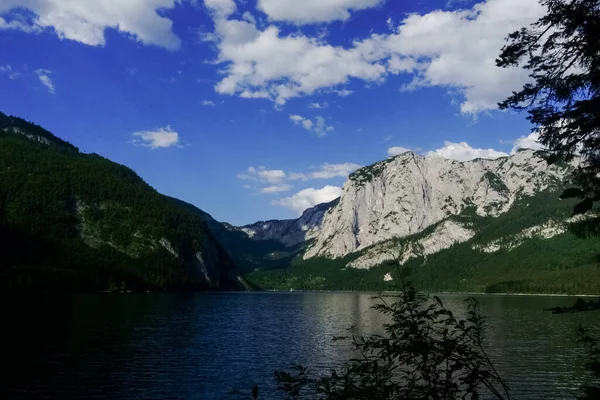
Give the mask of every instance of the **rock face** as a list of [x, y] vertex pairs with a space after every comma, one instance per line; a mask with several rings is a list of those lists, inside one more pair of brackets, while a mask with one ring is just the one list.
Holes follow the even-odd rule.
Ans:
[[399, 245], [393, 240], [389, 240], [381, 242], [370, 248], [363, 254], [356, 259], [347, 264], [348, 267], [360, 269], [367, 269], [384, 262], [396, 259], [402, 264], [414, 257], [425, 256], [435, 253], [448, 248], [457, 243], [461, 243], [467, 241], [473, 237], [476, 232], [454, 221], [443, 221], [436, 226], [434, 231], [422, 238], [412, 241], [408, 241]]
[[[473, 238], [478, 231], [462, 216], [496, 217], [510, 210], [520, 200], [560, 186], [571, 169], [572, 165], [548, 165], [541, 153], [530, 150], [522, 150], [511, 156], [493, 160], [483, 159], [461, 162], [437, 156], [423, 157], [410, 151], [358, 170], [349, 176], [340, 199], [308, 209], [299, 219], [292, 220], [260, 222], [242, 227], [227, 227], [230, 231], [243, 232], [254, 241], [277, 241], [287, 247], [304, 246], [303, 258], [324, 257], [332, 259], [353, 255], [346, 267], [367, 269], [398, 257], [401, 263], [415, 257], [425, 257]], [[490, 249], [497, 247], [495, 243], [490, 243]]]
[[282, 243], [286, 246], [291, 247], [301, 244], [317, 236], [326, 213], [337, 204], [338, 200], [322, 204], [305, 210], [301, 217], [297, 219], [287, 220], [278, 220], [262, 221], [241, 227], [227, 226], [231, 230], [236, 230], [246, 233], [251, 239], [259, 241], [264, 240], [276, 240]]
[[599, 217], [596, 213], [588, 213], [574, 216], [565, 220], [558, 221], [551, 219], [542, 224], [527, 228], [516, 234], [504, 237], [491, 241], [484, 245], [474, 245], [472, 250], [478, 250], [485, 253], [494, 253], [502, 250], [509, 251], [521, 245], [527, 240], [532, 238], [547, 239], [563, 234], [568, 230], [568, 225], [575, 222], [579, 222]]
[[52, 142], [47, 138], [39, 135], [34, 135], [26, 132], [16, 127], [8, 127], [3, 129], [4, 132], [11, 134], [21, 135], [31, 140], [44, 144], [48, 145]]
[[[497, 216], [509, 210], [517, 199], [560, 185], [571, 166], [548, 165], [541, 155], [531, 150], [523, 150], [511, 156], [494, 160], [479, 159], [467, 162], [460, 162], [436, 156], [424, 157], [408, 152], [361, 169], [353, 173], [345, 184], [339, 202], [326, 213], [319, 228], [315, 228], [314, 241], [304, 254], [304, 259], [319, 256], [338, 258], [392, 239], [417, 234], [449, 217], [471, 208], [478, 216]], [[466, 227], [455, 224], [441, 226], [427, 238], [428, 242], [418, 244], [427, 249], [440, 249], [449, 246], [453, 243], [467, 240], [472, 236]], [[357, 260], [353, 266], [365, 268], [375, 263]]]

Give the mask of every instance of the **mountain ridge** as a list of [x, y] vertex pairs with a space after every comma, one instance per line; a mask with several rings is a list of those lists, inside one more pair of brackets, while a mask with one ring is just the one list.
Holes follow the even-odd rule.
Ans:
[[[323, 203], [306, 210], [299, 219], [261, 221], [244, 226], [231, 228], [248, 234], [249, 238], [258, 241], [266, 239], [277, 239], [284, 245], [289, 246], [313, 241], [309, 246], [303, 258], [323, 256], [330, 257], [341, 257], [390, 238], [411, 235], [441, 221], [449, 215], [456, 215], [472, 205], [477, 205], [476, 213], [481, 216], [491, 215], [495, 216], [507, 211], [517, 198], [531, 196], [537, 191], [560, 186], [570, 170], [569, 166], [550, 166], [548, 171], [544, 172], [545, 165], [544, 152], [522, 149], [513, 155], [496, 159], [487, 159], [481, 158], [462, 162], [444, 158], [438, 155], [423, 156], [410, 151], [394, 156], [359, 169], [352, 173], [344, 184], [342, 196], [329, 203]], [[369, 240], [364, 244], [356, 237], [346, 238], [341, 250], [328, 251], [324, 243], [343, 230], [346, 235], [359, 236], [360, 225], [372, 225], [373, 221], [369, 220], [365, 223], [357, 225], [356, 220], [346, 221], [345, 227], [330, 227], [332, 220], [340, 219], [339, 214], [361, 220], [361, 215], [355, 213], [351, 206], [344, 208], [345, 201], [356, 205], [356, 192], [364, 189], [380, 178], [387, 168], [395, 171], [387, 181], [380, 184], [377, 190], [371, 189], [370, 197], [365, 203], [366, 208], [372, 206], [381, 208], [386, 199], [377, 198], [378, 193], [383, 196], [398, 179], [403, 179], [405, 184], [416, 181], [418, 195], [424, 199], [420, 206], [431, 206], [419, 215], [422, 220], [437, 213], [430, 221], [422, 221], [415, 226], [410, 224], [418, 213], [419, 209], [407, 209], [407, 199], [395, 198], [391, 199], [402, 206], [380, 211], [384, 214], [383, 220], [402, 211], [406, 215], [410, 216], [408, 223], [409, 230], [399, 232], [397, 218], [388, 228], [384, 236]], [[467, 176], [457, 177], [457, 169], [474, 169], [477, 164], [481, 167], [475, 183], [479, 190], [471, 190], [470, 198], [447, 197], [437, 211], [431, 204], [430, 191], [444, 193], [438, 188], [428, 188], [430, 178], [424, 176], [420, 167], [427, 162], [435, 168], [445, 163], [444, 178], [458, 179], [464, 190], [464, 181], [473, 183], [473, 179], [466, 179], [471, 171], [467, 171]], [[505, 183], [507, 172], [503, 178], [495, 174], [503, 168], [511, 171], [511, 176], [522, 180], [530, 175], [535, 181], [517, 184], [509, 179], [510, 189]], [[398, 176], [396, 172], [411, 161], [417, 168], [404, 177]], [[312, 224], [305, 224], [307, 216], [322, 213]], [[543, 166], [536, 168], [530, 161]], [[302, 231], [302, 227], [309, 228]]]
[[[572, 234], [573, 200], [557, 201], [573, 164], [548, 164], [544, 153], [525, 149], [507, 157], [462, 162], [407, 152], [354, 171], [345, 183], [340, 198], [308, 209], [297, 219], [261, 221], [240, 227], [215, 220], [211, 215], [193, 205], [157, 192], [132, 170], [95, 154], [86, 154], [41, 127], [0, 113], [0, 228], [6, 249], [0, 260], [3, 288], [22, 287], [33, 290], [100, 290], [117, 282], [132, 289], [177, 290], [264, 289], [386, 290], [397, 277], [398, 267], [410, 272], [418, 287], [428, 290], [473, 291], [515, 291], [571, 293], [600, 293], [599, 239], [581, 240]], [[594, 212], [582, 216], [594, 219]]]
[[308, 250], [304, 258], [319, 256], [340, 257], [393, 237], [401, 237], [417, 233], [450, 215], [459, 214], [468, 207], [475, 206], [478, 216], [496, 216], [508, 210], [517, 198], [532, 195], [537, 192], [561, 185], [570, 168], [550, 165], [533, 150], [524, 150], [509, 157], [493, 160], [485, 159], [461, 162], [440, 157], [424, 157], [406, 153], [377, 163], [354, 172], [344, 184], [341, 200], [325, 219], [314, 244]]
[[326, 212], [333, 207], [339, 202], [339, 197], [329, 202], [319, 204], [305, 210], [300, 217], [295, 219], [259, 221], [255, 223], [246, 225], [239, 227], [232, 227], [231, 229], [245, 232], [252, 240], [267, 240], [276, 239], [288, 247], [297, 245], [311, 239], [316, 233], [314, 229], [319, 227]]
[[0, 260], [0, 271], [3, 288], [14, 289], [87, 291], [106, 289], [112, 281], [123, 282], [131, 289], [196, 290], [240, 289], [246, 286], [232, 260], [216, 240], [204, 220], [155, 190], [132, 170], [98, 155], [80, 153], [76, 147], [36, 125], [19, 118], [0, 113], [0, 227], [6, 248]]
[[[574, 164], [548, 164], [545, 152], [524, 149], [510, 156], [494, 160], [484, 159], [461, 162], [437, 156], [422, 156], [409, 152], [377, 162], [354, 172], [344, 184], [341, 199], [324, 214], [321, 225], [313, 228], [314, 234], [305, 242], [302, 250], [287, 268], [253, 271], [247, 278], [257, 286], [270, 289], [369, 290], [387, 290], [397, 277], [397, 269], [409, 270], [418, 287], [425, 290], [494, 292], [503, 290], [531, 292], [580, 293], [600, 293], [600, 276], [597, 258], [600, 253], [600, 241], [597, 237], [586, 240], [573, 236], [572, 229], [579, 220], [570, 219], [573, 212], [574, 200], [558, 200]], [[593, 211], [582, 217], [595, 218]]]

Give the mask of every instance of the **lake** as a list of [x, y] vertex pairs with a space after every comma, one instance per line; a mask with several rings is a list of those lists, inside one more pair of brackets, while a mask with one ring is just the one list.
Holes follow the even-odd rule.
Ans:
[[[330, 341], [332, 336], [344, 334], [346, 328], [356, 324], [363, 335], [377, 332], [382, 320], [370, 307], [374, 301], [366, 293], [225, 293], [203, 294], [54, 295], [4, 298], [3, 332], [8, 333], [2, 358], [8, 371], [4, 373], [0, 397], [14, 399], [229, 399], [227, 393], [236, 387], [248, 389], [258, 382], [264, 399], [274, 398], [273, 370], [286, 368], [291, 362], [299, 362], [316, 370], [328, 370], [353, 353], [347, 343]], [[553, 399], [574, 398], [581, 383], [584, 352], [576, 343], [575, 329], [581, 323], [600, 330], [600, 312], [554, 315], [543, 309], [559, 305], [572, 305], [575, 299], [567, 297], [480, 295], [481, 312], [489, 317], [488, 342], [489, 353], [511, 388], [511, 396], [516, 399]], [[442, 295], [442, 301], [453, 310], [461, 310], [463, 295]]]

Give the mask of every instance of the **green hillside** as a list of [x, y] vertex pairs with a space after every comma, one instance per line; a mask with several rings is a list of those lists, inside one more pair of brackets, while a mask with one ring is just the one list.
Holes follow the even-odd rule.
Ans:
[[0, 231], [3, 249], [0, 258], [0, 286], [11, 289], [86, 290], [105, 290], [111, 282], [134, 289], [165, 289], [170, 290], [240, 288], [234, 263], [216, 241], [202, 218], [171, 199], [157, 192], [130, 169], [95, 154], [83, 154], [75, 147], [40, 127], [23, 120], [0, 113]]
[[172, 201], [180, 205], [190, 212], [201, 217], [205, 222], [217, 241], [228, 253], [234, 262], [240, 272], [245, 273], [253, 271], [257, 269], [283, 267], [287, 267], [295, 257], [302, 249], [302, 245], [289, 248], [277, 240], [263, 240], [259, 241], [253, 240], [245, 233], [235, 229], [230, 225], [216, 221], [212, 216], [192, 205], [171, 197]]

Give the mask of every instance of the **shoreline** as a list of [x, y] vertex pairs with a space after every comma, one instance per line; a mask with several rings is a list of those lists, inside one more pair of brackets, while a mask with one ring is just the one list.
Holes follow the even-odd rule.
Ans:
[[[241, 291], [227, 290], [205, 291], [155, 291], [147, 290], [137, 291], [133, 290], [119, 291], [110, 291], [106, 290], [85, 292], [66, 292], [62, 291], [24, 292], [18, 291], [13, 293], [30, 294], [61, 294], [66, 295], [70, 294], [74, 295], [97, 294], [101, 294], [106, 295], [111, 294], [115, 295], [130, 294], [180, 294], [184, 293], [193, 294], [227, 294], [236, 293], [241, 294], [264, 293], [282, 294], [303, 293], [352, 293], [377, 295], [378, 294], [399, 294], [401, 291], [363, 291], [341, 290], [268, 290], [249, 290]], [[495, 293], [477, 292], [453, 292], [449, 291], [435, 292], [421, 291], [428, 295], [482, 296], [532, 296], [555, 297], [573, 297], [600, 298], [600, 294], [575, 294], [553, 293], [494, 292]]]
[[[545, 293], [514, 293], [506, 292], [508, 293], [498, 292], [491, 293], [481, 292], [439, 292], [439, 294], [445, 294], [468, 295], [486, 295], [509, 296], [535, 296], [558, 297], [600, 297], [600, 294], [567, 294]], [[435, 294], [434, 292], [430, 294]]]
[[[534, 296], [557, 297], [594, 297], [592, 298], [600, 297], [600, 294], [577, 294], [543, 293], [526, 293], [496, 292], [492, 293], [482, 292], [431, 292], [423, 291], [423, 293], [430, 295], [463, 295], [467, 296], [472, 295], [513, 296]], [[401, 293], [398, 291], [361, 291], [339, 290], [295, 290], [291, 291], [281, 290], [262, 290], [260, 291], [251, 291], [257, 293], [356, 293], [375, 294], [379, 293], [386, 294], [394, 294]]]

